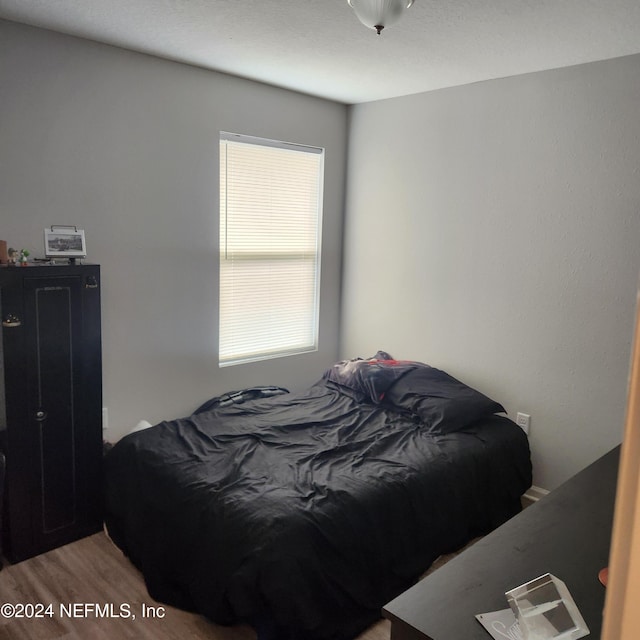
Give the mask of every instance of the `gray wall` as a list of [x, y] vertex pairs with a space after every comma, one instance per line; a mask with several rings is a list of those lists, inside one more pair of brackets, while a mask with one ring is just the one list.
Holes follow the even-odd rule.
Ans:
[[[43, 253], [43, 229], [52, 224], [73, 224], [85, 229], [90, 262], [103, 265], [103, 337], [104, 405], [110, 409], [109, 439], [116, 439], [141, 419], [152, 421], [184, 415], [216, 393], [258, 384], [280, 384], [294, 389], [311, 383], [337, 357], [342, 230], [347, 129], [347, 107], [260, 84], [0, 20], [0, 237], [16, 248], [27, 247], [35, 256]], [[320, 146], [326, 148], [320, 338], [320, 349], [317, 353], [222, 369], [217, 367], [218, 133], [223, 130]]]
[[518, 410], [532, 415], [531, 434], [535, 485], [550, 489], [621, 441], [640, 257], [640, 56], [635, 56], [356, 106], [351, 111], [341, 345], [342, 356], [366, 356], [382, 348], [399, 358], [416, 358], [440, 367], [503, 402], [512, 417]]
[[[550, 489], [620, 441], [640, 254], [640, 118], [640, 56], [488, 82], [354, 107], [349, 114], [344, 106], [252, 82], [0, 20], [0, 238], [41, 255], [43, 228], [52, 224], [76, 224], [86, 230], [90, 261], [103, 264], [104, 403], [110, 410], [110, 439], [115, 439], [141, 419], [156, 420], [183, 415], [213, 394], [254, 384], [308, 385], [334, 358], [369, 354], [382, 347], [398, 357], [417, 358], [441, 367], [502, 401], [513, 416], [518, 409], [533, 415], [531, 436], [536, 485]], [[217, 366], [217, 142], [220, 129], [326, 147], [320, 352], [220, 370]], [[339, 317], [343, 206], [347, 135], [350, 147], [343, 308]]]

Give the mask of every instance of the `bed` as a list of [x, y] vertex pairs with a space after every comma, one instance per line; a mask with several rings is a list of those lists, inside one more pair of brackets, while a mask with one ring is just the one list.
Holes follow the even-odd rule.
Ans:
[[383, 605], [408, 587], [440, 556], [495, 528], [520, 510], [520, 497], [532, 483], [528, 441], [523, 431], [503, 415], [503, 406], [440, 370], [418, 362], [399, 362], [380, 351], [373, 358], [336, 362], [313, 386], [292, 394], [279, 387], [257, 387], [212, 398], [188, 417], [159, 424], [124, 437], [105, 456], [106, 509], [105, 522], [109, 535], [142, 573], [151, 596], [158, 601], [203, 614], [218, 624], [250, 623], [261, 640], [350, 640], [379, 617]]

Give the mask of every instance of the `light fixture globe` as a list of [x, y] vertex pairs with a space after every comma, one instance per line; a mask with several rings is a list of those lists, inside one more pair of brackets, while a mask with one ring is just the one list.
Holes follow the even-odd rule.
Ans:
[[366, 26], [376, 30], [379, 35], [385, 27], [390, 26], [398, 21], [404, 10], [409, 8], [413, 3], [414, 0], [347, 0], [348, 4], [353, 8], [359, 20]]

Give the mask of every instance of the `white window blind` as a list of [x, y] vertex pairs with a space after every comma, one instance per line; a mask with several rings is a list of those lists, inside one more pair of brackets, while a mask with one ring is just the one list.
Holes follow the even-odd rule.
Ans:
[[290, 144], [221, 132], [220, 139], [220, 315], [219, 362], [221, 366], [315, 350], [318, 336], [321, 220], [324, 150], [317, 148]]

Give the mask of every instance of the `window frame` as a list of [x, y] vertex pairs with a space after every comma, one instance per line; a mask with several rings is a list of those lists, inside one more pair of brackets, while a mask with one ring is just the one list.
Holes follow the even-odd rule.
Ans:
[[[318, 351], [319, 346], [320, 300], [321, 278], [323, 214], [324, 169], [325, 148], [221, 131], [219, 137], [219, 183], [220, 187], [219, 210], [219, 259], [218, 364], [219, 368]], [[313, 209], [315, 213], [308, 218], [314, 225], [314, 233], [308, 236], [313, 246], [311, 261], [315, 269], [310, 280], [311, 286], [306, 291], [312, 301], [307, 303], [307, 321], [304, 325], [310, 339], [297, 347], [293, 343], [272, 348], [265, 344], [258, 350], [229, 352], [228, 345], [224, 344], [225, 339], [223, 317], [225, 310], [223, 298], [225, 294], [223, 283], [225, 266], [224, 262], [229, 259], [228, 255], [229, 203], [227, 202], [230, 180], [227, 156], [229, 143], [233, 145], [250, 145], [255, 148], [276, 149], [298, 153], [311, 154], [319, 159], [314, 179], [315, 189], [309, 189], [306, 196], [315, 198]], [[250, 251], [246, 252], [245, 261], [260, 259], [271, 265], [284, 260], [300, 260], [309, 260], [309, 250], [300, 247], [299, 251], [280, 252], [275, 251], [267, 258], [264, 253], [256, 253], [252, 259]], [[279, 323], [274, 322], [273, 326], [277, 328]], [[244, 335], [250, 335], [246, 329]], [[283, 275], [278, 282], [283, 282]]]

